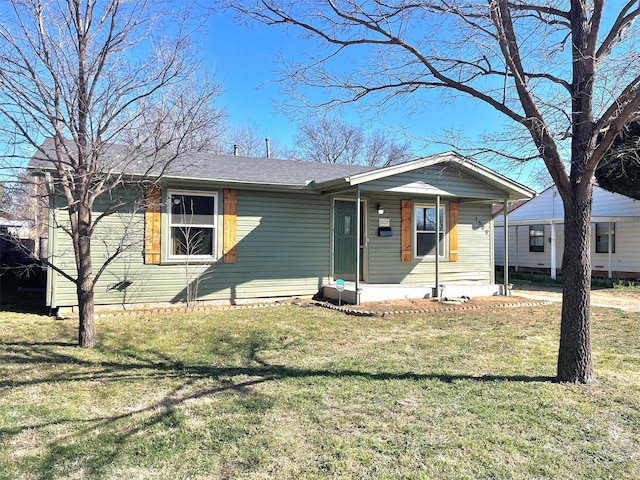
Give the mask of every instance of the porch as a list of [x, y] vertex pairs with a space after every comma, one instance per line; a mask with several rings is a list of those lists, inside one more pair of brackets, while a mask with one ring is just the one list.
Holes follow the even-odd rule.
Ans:
[[[359, 282], [356, 288], [356, 282], [344, 282], [344, 290], [340, 293], [336, 287], [336, 282], [322, 286], [322, 294], [325, 298], [337, 300], [341, 299], [342, 303], [351, 304], [359, 304], [365, 302], [377, 302], [389, 300], [412, 299], [420, 299], [437, 297], [438, 293], [433, 284], [371, 284]], [[458, 298], [464, 296], [470, 297], [479, 296], [489, 296], [511, 294], [506, 292], [504, 286], [500, 284], [456, 283], [440, 284], [440, 298]]]

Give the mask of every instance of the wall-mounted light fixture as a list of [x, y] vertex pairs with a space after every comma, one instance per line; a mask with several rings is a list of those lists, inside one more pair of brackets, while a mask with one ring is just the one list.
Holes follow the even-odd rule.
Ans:
[[377, 204], [377, 211], [379, 215], [383, 215], [384, 213], [384, 209], [382, 205], [381, 204]]

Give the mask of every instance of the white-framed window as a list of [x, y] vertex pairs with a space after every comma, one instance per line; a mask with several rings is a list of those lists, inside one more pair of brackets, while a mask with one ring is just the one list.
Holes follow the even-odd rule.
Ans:
[[611, 227], [611, 252], [615, 254], [615, 223], [596, 223], [595, 234], [596, 235], [595, 248], [596, 253], [609, 253], [609, 227]]
[[[436, 206], [431, 204], [414, 204], [414, 230], [415, 234], [414, 251], [415, 258], [431, 257], [435, 257], [436, 251]], [[446, 257], [446, 244], [445, 240], [446, 224], [446, 205], [440, 205], [439, 214], [439, 256], [443, 258]]]
[[545, 239], [544, 234], [544, 225], [531, 225], [529, 228], [529, 252], [544, 252], [544, 243]]
[[217, 192], [173, 191], [169, 190], [167, 199], [168, 205], [169, 240], [167, 244], [169, 249], [167, 257], [171, 259], [185, 259], [189, 258], [202, 259], [216, 259], [217, 209]]

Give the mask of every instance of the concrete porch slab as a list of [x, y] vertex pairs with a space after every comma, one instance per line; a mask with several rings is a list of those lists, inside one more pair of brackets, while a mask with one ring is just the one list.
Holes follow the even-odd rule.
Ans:
[[[359, 283], [360, 303], [367, 302], [377, 302], [389, 300], [416, 299], [432, 298], [435, 294], [434, 285], [424, 284], [412, 284], [408, 285], [396, 284], [373, 284]], [[458, 298], [464, 296], [470, 297], [504, 295], [504, 285], [471, 283], [467, 284], [458, 283], [454, 284], [443, 284], [442, 297]], [[347, 304], [357, 304], [357, 296], [354, 282], [345, 282], [345, 288], [341, 295], [341, 302]], [[322, 293], [325, 298], [338, 300], [340, 295], [334, 284], [322, 286]]]

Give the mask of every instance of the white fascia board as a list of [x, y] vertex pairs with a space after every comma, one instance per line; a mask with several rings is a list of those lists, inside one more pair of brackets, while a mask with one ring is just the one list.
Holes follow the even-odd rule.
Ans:
[[640, 216], [592, 216], [591, 219], [591, 223], [608, 223], [606, 222], [617, 223], [640, 222]]
[[[538, 224], [564, 224], [564, 217], [558, 217], [556, 218], [551, 218], [516, 220], [511, 220], [509, 217], [509, 226], [537, 225]], [[590, 218], [590, 223], [621, 223], [640, 222], [640, 216], [598, 216]], [[495, 226], [503, 226], [504, 221], [496, 219], [494, 221]]]
[[171, 180], [177, 180], [187, 182], [210, 183], [220, 185], [231, 185], [253, 187], [260, 187], [261, 189], [270, 188], [275, 189], [298, 190], [308, 189], [312, 182], [308, 181], [304, 184], [272, 183], [274, 182], [260, 182], [236, 180], [207, 178], [196, 178], [189, 176], [164, 176], [160, 179], [164, 181]]
[[371, 171], [353, 175], [344, 179], [353, 186], [364, 183], [394, 175], [403, 173], [440, 163], [447, 161], [456, 161], [453, 152], [445, 153], [423, 158], [400, 164], [386, 167]]
[[513, 200], [521, 200], [533, 198], [538, 195], [534, 190], [504, 176], [478, 163], [468, 159], [457, 160], [461, 166], [480, 175], [489, 181], [505, 189], [510, 190], [515, 194]]
[[405, 163], [391, 166], [364, 173], [353, 175], [344, 179], [348, 183], [353, 186], [394, 175], [407, 172], [434, 165], [447, 162], [455, 163], [464, 169], [474, 173], [487, 182], [505, 191], [511, 200], [519, 200], [532, 198], [536, 196], [535, 191], [496, 172], [472, 160], [461, 156], [454, 152], [446, 152]]
[[[522, 226], [526, 225], [551, 224], [564, 224], [564, 217], [559, 217], [557, 218], [529, 219], [527, 220], [511, 220], [510, 217], [508, 222], [509, 226]], [[494, 226], [503, 226], [504, 220], [494, 219]]]
[[317, 183], [313, 181], [308, 184], [312, 189], [319, 190], [324, 193], [333, 189], [341, 189], [350, 185], [348, 177], [343, 177], [345, 178], [340, 178]]

